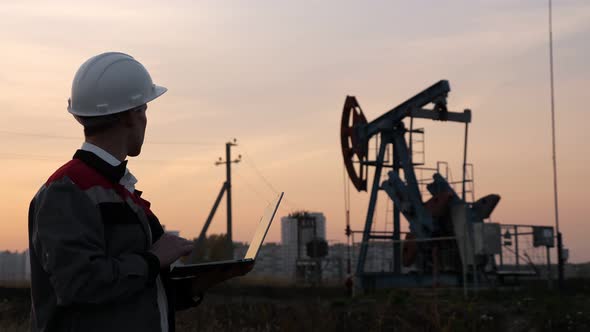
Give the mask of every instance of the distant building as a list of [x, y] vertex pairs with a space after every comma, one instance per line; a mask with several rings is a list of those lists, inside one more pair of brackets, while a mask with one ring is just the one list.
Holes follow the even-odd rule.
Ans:
[[26, 280], [30, 280], [31, 278], [31, 273], [30, 254], [28, 247], [23, 253], [23, 254], [25, 257], [25, 266], [24, 279]]
[[175, 230], [168, 230], [167, 231], [166, 226], [167, 225], [163, 224], [161, 225], [165, 233], [171, 234], [172, 235], [179, 236], [180, 232], [181, 231]]
[[30, 251], [26, 250], [21, 253], [8, 251], [4, 251], [0, 252], [0, 281], [23, 281], [30, 280], [30, 263], [29, 252]]
[[[275, 243], [265, 243], [261, 248], [257, 258], [256, 263], [253, 269], [249, 274], [251, 276], [256, 276], [277, 277], [284, 278], [286, 276], [282, 268], [282, 245]], [[234, 243], [234, 257], [243, 258], [248, 250], [249, 245], [245, 243]]]
[[281, 242], [282, 246], [283, 270], [286, 275], [294, 277], [296, 269], [296, 262], [298, 258], [310, 258], [307, 254], [306, 245], [315, 238], [325, 240], [326, 236], [326, 219], [322, 212], [297, 212], [281, 218]]
[[180, 236], [180, 231], [174, 230], [166, 230], [165, 232], [168, 234], [174, 235], [176, 236]]

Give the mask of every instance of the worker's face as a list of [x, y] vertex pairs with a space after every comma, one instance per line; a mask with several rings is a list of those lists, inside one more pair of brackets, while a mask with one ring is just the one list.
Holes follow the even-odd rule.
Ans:
[[129, 133], [128, 148], [128, 155], [133, 157], [139, 155], [144, 141], [145, 132], [147, 123], [147, 119], [146, 115], [147, 105], [144, 105], [137, 110], [132, 110], [130, 116], [131, 124]]

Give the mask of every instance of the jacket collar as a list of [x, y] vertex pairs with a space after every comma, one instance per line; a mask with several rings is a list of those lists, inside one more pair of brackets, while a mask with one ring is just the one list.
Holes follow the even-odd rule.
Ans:
[[98, 156], [92, 152], [87, 151], [83, 150], [77, 150], [72, 158], [80, 160], [101, 174], [114, 183], [118, 183], [125, 174], [127, 164], [126, 160], [122, 162], [117, 166], [113, 166], [108, 163]]
[[110, 153], [102, 148], [89, 142], [85, 141], [82, 145], [80, 149], [83, 150], [88, 151], [93, 153], [108, 163], [113, 166], [117, 166], [122, 162], [116, 158]]

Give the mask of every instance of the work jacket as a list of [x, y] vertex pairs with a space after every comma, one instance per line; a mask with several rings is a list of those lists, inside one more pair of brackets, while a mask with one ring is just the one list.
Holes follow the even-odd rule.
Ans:
[[112, 166], [91, 152], [78, 150], [73, 159], [57, 170], [40, 189], [32, 200], [29, 210], [29, 246], [30, 250], [32, 307], [31, 331], [105, 331], [110, 332], [125, 331], [161, 331], [160, 316], [157, 300], [156, 276], [160, 275], [168, 301], [168, 330], [174, 332], [175, 311], [198, 305], [200, 300], [193, 299], [188, 281], [170, 280], [168, 268], [160, 270], [158, 258], [148, 251], [153, 243], [163, 234], [163, 229], [157, 218], [150, 209], [150, 203], [142, 198], [140, 191], [130, 192], [118, 182], [125, 172], [126, 162], [118, 166]]

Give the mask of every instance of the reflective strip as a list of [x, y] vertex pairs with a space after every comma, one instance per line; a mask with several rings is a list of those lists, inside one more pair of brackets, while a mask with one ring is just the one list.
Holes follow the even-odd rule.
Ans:
[[89, 197], [95, 205], [102, 203], [118, 203], [123, 202], [123, 199], [117, 193], [117, 192], [110, 188], [105, 188], [101, 186], [94, 186], [84, 191]]
[[159, 275], [156, 279], [157, 291], [157, 300], [160, 313], [160, 317], [161, 331], [164, 332], [168, 332], [168, 322], [167, 303], [167, 299], [164, 287]]

